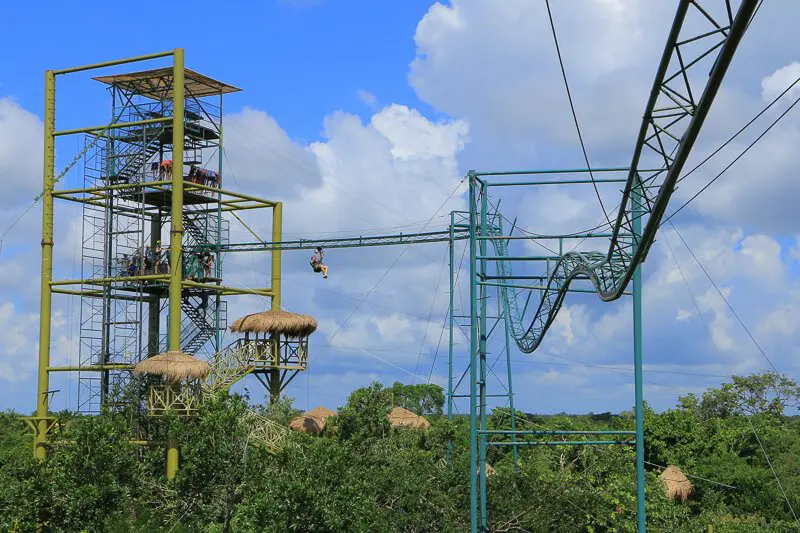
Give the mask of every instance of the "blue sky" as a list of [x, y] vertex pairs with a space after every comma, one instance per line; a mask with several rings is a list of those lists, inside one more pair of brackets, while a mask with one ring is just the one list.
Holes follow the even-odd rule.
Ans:
[[[46, 15], [20, 3], [7, 8], [9, 24], [0, 43], [0, 178], [9, 192], [0, 199], [0, 232], [22, 213], [40, 189], [43, 70], [185, 47], [186, 66], [244, 89], [226, 99], [226, 179], [238, 190], [284, 201], [286, 238], [444, 228], [447, 211], [465, 206], [461, 178], [468, 169], [571, 168], [583, 166], [542, 3], [522, 0], [488, 4], [482, 0], [357, 2], [285, 0], [232, 9], [216, 3], [137, 3], [135, 9], [99, 2], [54, 6]], [[287, 253], [284, 262], [284, 307], [317, 316], [321, 328], [312, 338], [311, 370], [289, 387], [299, 407], [341, 406], [350, 390], [374, 380], [410, 382], [412, 372], [442, 384], [446, 376], [446, 250], [440, 244], [410, 248], [330, 250], [331, 277], [325, 281], [309, 272], [305, 253]], [[800, 124], [793, 111], [752, 152], [675, 219], [676, 226], [778, 370], [797, 376], [800, 300], [796, 169]], [[675, 5], [637, 0], [591, 0], [579, 10], [556, 6], [554, 11], [575, 104], [593, 166], [626, 166]], [[717, 385], [729, 375], [763, 371], [770, 367], [671, 228], [664, 229], [645, 265], [645, 398], [658, 409], [670, 407], [679, 395]], [[630, 300], [601, 304], [594, 295], [571, 295], [540, 351], [532, 355], [512, 354], [518, 405], [532, 412], [620, 411], [632, 405]], [[800, 75], [792, 25], [800, 8], [789, 1], [765, 4], [742, 44], [692, 157], [697, 163]], [[35, 208], [5, 237], [0, 258], [0, 407], [28, 411], [34, 404], [38, 298], [39, 213]], [[516, 190], [498, 193], [506, 217], [537, 233], [564, 233], [591, 227], [604, 218], [590, 186]], [[79, 76], [59, 85], [59, 127], [106, 123], [110, 105], [101, 86]], [[57, 210], [56, 277], [70, 277], [79, 269], [80, 213], [71, 205]], [[677, 191], [675, 207], [708, 181], [798, 95], [796, 91]], [[78, 304], [56, 298], [53, 353], [59, 363], [77, 360]], [[226, 257], [226, 283], [260, 287], [267, 283], [268, 258], [257, 253]], [[76, 397], [75, 383], [58, 377], [56, 407], [72, 407]], [[230, 317], [264, 308], [265, 301], [243, 299], [229, 302]], [[57, 145], [59, 169], [73, 156], [78, 139]], [[269, 221], [255, 212], [243, 216], [260, 233], [269, 234]], [[617, 189], [603, 189], [606, 207], [617, 203]], [[464, 340], [456, 333], [456, 361], [464, 361]], [[261, 400], [260, 384], [249, 379], [244, 385]], [[233, 238], [252, 240], [234, 220]], [[490, 346], [492, 360], [502, 352], [500, 340]], [[464, 286], [459, 286], [456, 305], [464, 309]], [[171, 18], [190, 20], [171, 32]], [[534, 243], [519, 244], [528, 252], [541, 251]], [[80, 184], [79, 168], [66, 181]]]
[[[104, 2], [85, 2], [79, 10], [69, 4], [55, 3], [44, 13], [18, 2], [5, 7], [9, 30], [3, 36], [5, 53], [0, 56], [2, 92], [13, 95], [25, 108], [38, 111], [42, 107], [43, 69], [95, 62], [103, 58], [126, 57], [181, 47], [185, 47], [187, 66], [247, 90], [242, 94], [231, 96], [226, 103], [233, 112], [246, 105], [268, 110], [292, 137], [310, 141], [319, 139], [322, 117], [339, 108], [367, 114], [355, 91], [367, 90], [384, 102], [406, 102], [418, 108], [421, 104], [406, 81], [408, 61], [415, 53], [413, 36], [416, 24], [428, 9], [430, 2], [411, 0], [380, 2], [336, 1], [286, 1], [253, 2], [237, 9], [225, 8], [218, 2], [168, 3], [149, 1], [137, 3], [135, 8]], [[178, 16], [193, 22], [172, 23]], [[33, 31], [37, 39], [29, 39]], [[25, 43], [22, 48], [13, 43]]]

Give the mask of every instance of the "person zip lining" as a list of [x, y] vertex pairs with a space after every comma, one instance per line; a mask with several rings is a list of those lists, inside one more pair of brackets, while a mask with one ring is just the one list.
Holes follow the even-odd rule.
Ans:
[[324, 264], [323, 259], [324, 255], [323, 252], [322, 247], [317, 247], [313, 255], [312, 255], [310, 263], [313, 271], [317, 273], [322, 272], [324, 278], [326, 279], [328, 276], [328, 266]]

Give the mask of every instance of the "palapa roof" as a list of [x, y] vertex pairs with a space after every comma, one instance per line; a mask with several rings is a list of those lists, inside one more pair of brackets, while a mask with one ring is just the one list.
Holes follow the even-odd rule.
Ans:
[[319, 435], [325, 430], [327, 423], [327, 418], [338, 414], [324, 407], [317, 407], [293, 419], [289, 425], [290, 429], [314, 435]]
[[[158, 100], [173, 97], [173, 81], [174, 71], [172, 67], [154, 69], [130, 73], [101, 76], [92, 79], [110, 85], [133, 91], [137, 94]], [[186, 94], [196, 97], [202, 97], [237, 92], [242, 90], [234, 86], [218, 81], [189, 69], [184, 68], [184, 85]]]
[[665, 491], [667, 498], [673, 502], [677, 501], [682, 502], [686, 501], [693, 493], [693, 486], [689, 480], [677, 466], [669, 465], [660, 475]]
[[134, 369], [134, 375], [158, 375], [163, 377], [170, 382], [176, 382], [191, 379], [203, 379], [207, 377], [210, 371], [210, 367], [208, 363], [192, 356], [179, 351], [168, 351], [168, 352], [157, 355], [144, 360], [136, 365]]
[[328, 417], [337, 415], [336, 412], [321, 406], [306, 412], [304, 416], [311, 416], [322, 419], [327, 419]]
[[391, 426], [394, 427], [404, 426], [422, 429], [430, 429], [430, 423], [426, 418], [416, 414], [402, 407], [395, 407], [390, 412], [387, 416], [388, 416]]
[[247, 315], [236, 320], [230, 327], [232, 332], [245, 333], [259, 333], [282, 334], [292, 337], [302, 337], [310, 335], [317, 329], [317, 321], [309, 315], [303, 315], [281, 310], [269, 310], [263, 312]]

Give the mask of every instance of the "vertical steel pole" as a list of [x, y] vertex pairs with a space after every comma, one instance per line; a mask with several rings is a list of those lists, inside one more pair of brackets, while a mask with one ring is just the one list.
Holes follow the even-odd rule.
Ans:
[[[511, 437], [512, 442], [516, 443], [517, 439], [516, 430], [516, 419], [512, 375], [512, 367], [511, 354], [509, 306], [505, 305], [505, 309], [501, 309], [499, 292], [503, 288], [498, 288], [498, 316], [504, 316], [505, 336], [505, 344], [507, 371], [508, 398], [510, 411]], [[519, 451], [517, 446], [513, 446], [513, 455], [515, 472], [519, 472]]]
[[[215, 269], [214, 276], [218, 279], [222, 277], [221, 258], [220, 246], [223, 244], [222, 239], [222, 195], [221, 191], [222, 187], [223, 163], [223, 95], [219, 94], [219, 125], [218, 152], [218, 172], [219, 178], [217, 183], [220, 190], [217, 195], [217, 229], [216, 233], [217, 239], [217, 247], [215, 251]], [[215, 353], [218, 353], [221, 349], [221, 297], [218, 291], [215, 298]]]
[[[174, 52], [173, 109], [172, 168], [172, 194], [171, 217], [170, 248], [169, 320], [168, 350], [181, 350], [181, 322], [182, 272], [183, 202], [183, 167], [185, 90], [184, 81], [184, 50], [178, 47]], [[173, 479], [177, 472], [179, 461], [179, 453], [177, 441], [169, 435], [167, 454], [167, 479]]]
[[468, 174], [469, 184], [470, 236], [469, 234], [470, 274], [470, 414], [470, 524], [472, 533], [478, 533], [478, 488], [477, 484], [478, 468], [477, 410], [477, 371], [478, 329], [478, 299], [476, 278], [477, 274], [476, 254], [477, 212], [475, 189], [476, 177], [473, 170]]
[[[481, 532], [487, 531], [487, 515], [486, 458], [487, 449], [485, 432], [487, 404], [486, 390], [487, 382], [486, 376], [487, 370], [486, 358], [487, 354], [487, 295], [488, 291], [485, 285], [480, 285], [480, 313], [479, 326], [480, 330], [479, 345], [479, 353], [480, 363], [479, 388], [480, 428], [482, 432], [480, 436], [479, 470], [480, 506], [480, 520]], [[482, 238], [487, 235], [487, 214], [488, 206], [487, 189], [482, 183], [480, 188], [481, 202], [480, 234]], [[480, 280], [484, 280], [487, 273], [487, 262], [484, 258], [480, 260]], [[486, 239], [481, 239], [479, 247], [481, 257], [486, 257]]]
[[[281, 310], [281, 261], [282, 259], [280, 245], [275, 245], [271, 252], [271, 288], [272, 292], [271, 303], [272, 310]], [[279, 366], [280, 346], [280, 337], [276, 336], [272, 346], [273, 354], [273, 364], [274, 368], [270, 370], [269, 384], [270, 390], [270, 403], [276, 403], [280, 398], [281, 387]], [[277, 202], [273, 208], [272, 235], [272, 239], [273, 243], [279, 243], [282, 239], [282, 202]]]
[[[272, 289], [271, 308], [274, 310], [281, 310], [281, 268], [282, 254], [280, 244], [276, 244], [271, 251], [271, 291]], [[282, 239], [282, 202], [277, 202], [273, 208], [272, 233], [272, 239], [273, 243], [280, 243]]]
[[[160, 298], [156, 295], [151, 295], [148, 300], [148, 342], [147, 357], [158, 354], [160, 350]], [[150, 244], [152, 249], [160, 245], [162, 227], [161, 210], [153, 215], [151, 221], [151, 233]]]
[[[637, 515], [638, 533], [646, 533], [645, 496], [644, 445], [643, 396], [643, 375], [642, 364], [643, 354], [642, 331], [642, 288], [641, 265], [635, 268], [633, 276], [633, 303], [635, 402], [636, 459]], [[641, 235], [642, 197], [640, 188], [641, 184], [637, 175], [632, 193], [631, 200], [633, 222], [632, 226], [633, 232], [634, 246], [638, 248], [638, 242]]]
[[[112, 284], [104, 284], [103, 289], [103, 309], [101, 351], [100, 365], [104, 365], [110, 362], [112, 345], [112, 334], [111, 319], [113, 303], [112, 298]], [[112, 268], [115, 224], [114, 209], [114, 193], [110, 192], [106, 199], [106, 208], [105, 212], [106, 222], [105, 229], [106, 233], [105, 237], [104, 272], [104, 277], [112, 277]], [[108, 141], [105, 148], [105, 157], [106, 173], [109, 178], [116, 175], [115, 130], [108, 130]], [[100, 408], [107, 404], [110, 385], [110, 372], [104, 369], [101, 373], [100, 402]], [[112, 87], [112, 102], [111, 119], [113, 123], [117, 120], [116, 107], [116, 101], [117, 89]], [[137, 269], [143, 269], [144, 249], [141, 253]]]
[[181, 323], [182, 253], [183, 224], [182, 220], [183, 204], [183, 167], [185, 90], [184, 83], [184, 50], [178, 47], [174, 52], [173, 110], [172, 161], [172, 192], [171, 215], [170, 250], [169, 313], [169, 327], [168, 350], [180, 350], [181, 332]]
[[[510, 305], [508, 301], [508, 296], [506, 291], [506, 297], [501, 299], [501, 290], [508, 290], [498, 286], [498, 316], [504, 317], [505, 335], [505, 344], [507, 371], [507, 380], [511, 428], [512, 432], [511, 439], [515, 444], [517, 439], [516, 430], [516, 419], [512, 375], [511, 347], [510, 336]], [[515, 472], [519, 472], [519, 450], [517, 446], [513, 446], [513, 452]], [[502, 217], [497, 218], [501, 236], [504, 233]], [[513, 224], [510, 232], [513, 233]]]
[[49, 69], [45, 74], [44, 157], [42, 209], [42, 237], [40, 321], [36, 427], [34, 446], [34, 456], [38, 459], [46, 459], [48, 402], [49, 374], [47, 369], [50, 365], [51, 297], [53, 235], [54, 146], [55, 114], [55, 74]]
[[[449, 316], [449, 339], [448, 362], [447, 414], [448, 421], [452, 420], [453, 402], [453, 380], [454, 330], [454, 288], [455, 283], [454, 278], [454, 234], [455, 212], [451, 211], [450, 216], [449, 239], [449, 306], [448, 310]], [[448, 440], [448, 463], [452, 462], [452, 440]]]

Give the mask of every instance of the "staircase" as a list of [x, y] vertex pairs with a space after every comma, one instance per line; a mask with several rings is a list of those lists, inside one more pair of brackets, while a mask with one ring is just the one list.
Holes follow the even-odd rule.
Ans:
[[131, 183], [139, 182], [147, 168], [143, 169], [160, 150], [159, 137], [164, 130], [164, 126], [150, 126], [145, 128], [141, 139], [134, 142], [117, 142], [113, 152], [114, 164], [115, 169], [109, 169], [109, 178], [116, 182]]
[[[216, 298], [208, 295], [204, 308], [202, 295], [181, 298], [181, 307], [183, 314], [181, 326], [181, 347], [183, 351], [193, 354], [197, 354], [203, 346], [215, 336], [217, 329], [215, 314], [216, 308]], [[220, 320], [219, 329], [224, 330], [227, 326], [227, 306], [225, 301], [221, 300], [219, 310]]]
[[289, 433], [289, 429], [273, 421], [264, 415], [248, 409], [244, 414], [241, 421], [247, 427], [250, 440], [259, 443], [264, 444], [270, 452], [276, 452], [286, 445], [286, 441]]
[[211, 394], [228, 389], [234, 384], [253, 371], [254, 367], [248, 364], [246, 355], [243, 349], [243, 345], [241, 340], [237, 340], [215, 354], [210, 362], [211, 370], [209, 377], [204, 389], [207, 394]]

